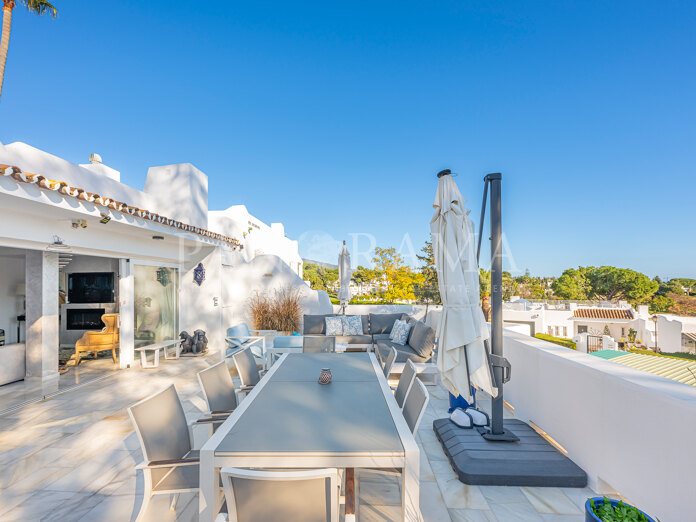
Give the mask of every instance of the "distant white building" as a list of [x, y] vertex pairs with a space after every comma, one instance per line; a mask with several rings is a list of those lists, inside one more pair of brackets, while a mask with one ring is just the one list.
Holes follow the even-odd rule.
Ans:
[[581, 333], [586, 333], [592, 336], [608, 335], [617, 341], [627, 340], [634, 330], [636, 340], [642, 341], [642, 344], [651, 348], [655, 346], [656, 328], [657, 332], [658, 347], [664, 352], [685, 352], [696, 353], [696, 317], [685, 317], [666, 314], [651, 315], [646, 305], [638, 306], [636, 310], [629, 304], [625, 302], [588, 305], [571, 302], [550, 302], [537, 303], [514, 298], [503, 305], [504, 322], [529, 324], [535, 332], [565, 338], [572, 338]]

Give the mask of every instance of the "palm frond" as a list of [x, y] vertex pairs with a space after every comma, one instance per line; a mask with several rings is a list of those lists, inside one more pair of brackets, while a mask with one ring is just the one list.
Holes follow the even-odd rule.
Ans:
[[54, 18], [56, 18], [58, 13], [57, 8], [50, 3], [44, 0], [20, 0], [26, 7], [29, 11], [39, 15], [49, 14]]

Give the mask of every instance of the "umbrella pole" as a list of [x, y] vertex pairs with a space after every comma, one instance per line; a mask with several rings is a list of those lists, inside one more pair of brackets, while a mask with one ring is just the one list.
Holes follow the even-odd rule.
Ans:
[[498, 397], [492, 398], [491, 413], [491, 429], [482, 435], [485, 439], [500, 441], [514, 441], [520, 440], [503, 426], [503, 384], [506, 378], [504, 374], [503, 339], [502, 246], [501, 173], [493, 173], [485, 176], [484, 182], [490, 185], [491, 246], [491, 357], [495, 382], [498, 390]]

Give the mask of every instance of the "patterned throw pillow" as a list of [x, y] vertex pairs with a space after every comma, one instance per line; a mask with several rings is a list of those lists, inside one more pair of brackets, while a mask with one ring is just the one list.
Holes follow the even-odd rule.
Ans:
[[362, 335], [363, 331], [362, 320], [360, 316], [342, 316], [343, 324], [343, 335], [348, 336], [355, 336]]
[[326, 336], [339, 336], [343, 335], [343, 322], [341, 317], [325, 317], [326, 329]]
[[409, 332], [412, 325], [404, 321], [400, 320], [396, 320], [392, 329], [390, 336], [390, 340], [396, 344], [405, 345], [407, 341]]

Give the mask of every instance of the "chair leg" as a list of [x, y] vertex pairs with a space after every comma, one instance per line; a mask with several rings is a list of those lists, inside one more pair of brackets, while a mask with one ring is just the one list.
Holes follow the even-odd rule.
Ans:
[[136, 522], [141, 522], [143, 521], [149, 504], [151, 499], [151, 496], [148, 491], [146, 491], [143, 497], [143, 499], [140, 510], [137, 517], [136, 518]]
[[116, 365], [117, 362], [115, 350], [115, 348], [116, 347], [112, 348], [112, 355], [113, 361]]
[[178, 502], [179, 497], [179, 493], [175, 493], [177, 494], [173, 494], [172, 497], [170, 505], [170, 511], [175, 511], [177, 502]]

